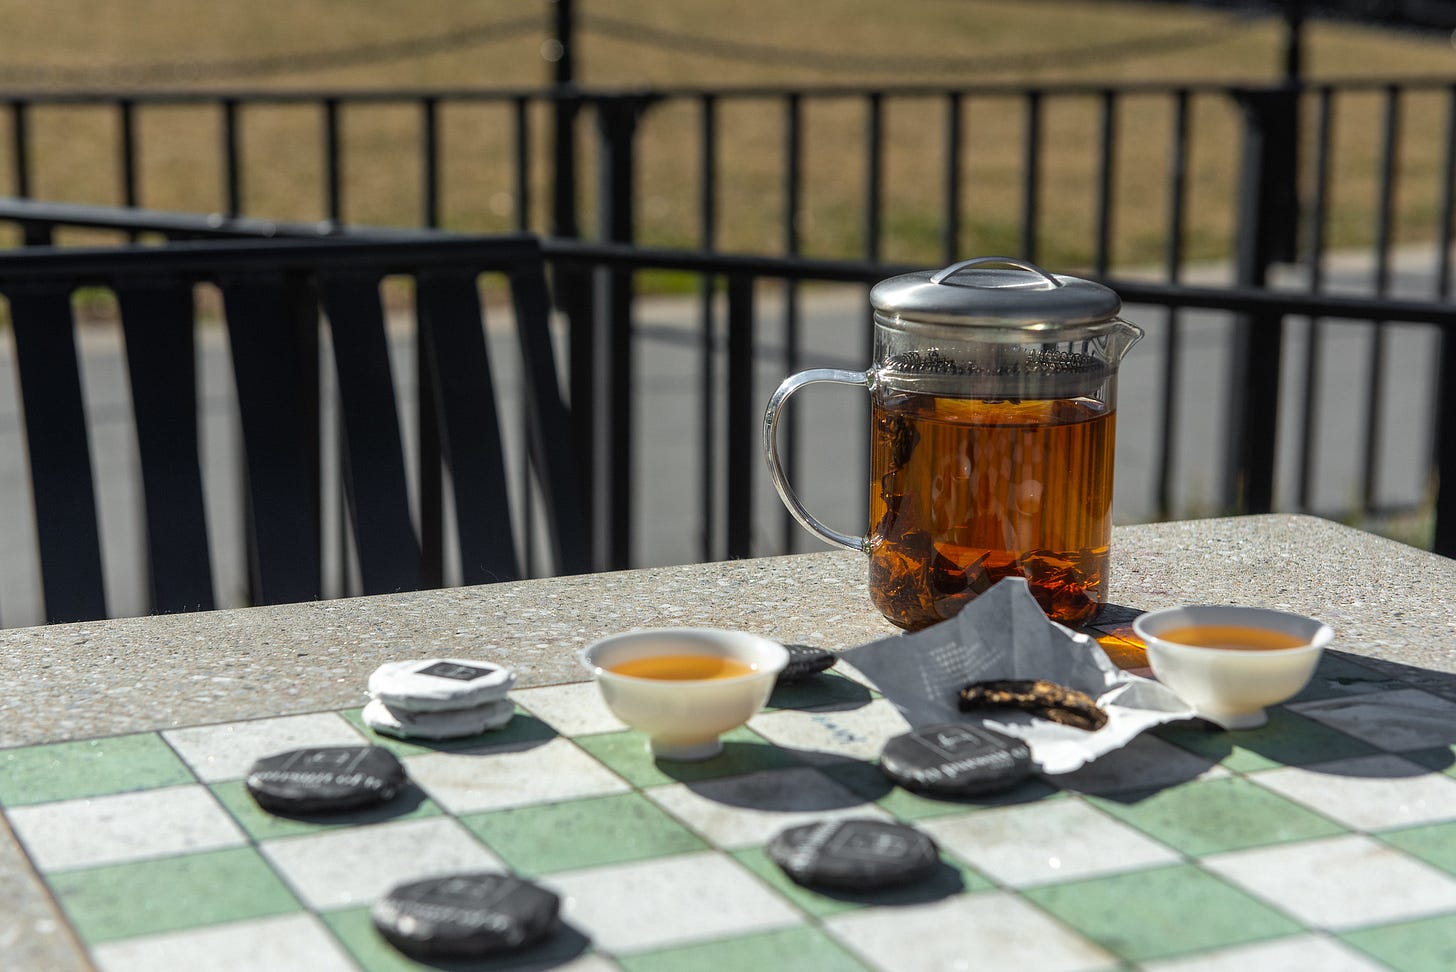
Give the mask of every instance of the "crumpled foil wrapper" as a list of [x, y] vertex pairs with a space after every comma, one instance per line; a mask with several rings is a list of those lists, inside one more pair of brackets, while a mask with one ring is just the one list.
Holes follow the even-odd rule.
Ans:
[[[916, 633], [889, 637], [841, 652], [840, 656], [865, 676], [897, 708], [913, 728], [948, 722], [975, 723], [1025, 740], [1034, 762], [1043, 774], [1064, 774], [1123, 746], [1152, 726], [1194, 717], [1194, 709], [1164, 685], [1117, 668], [1094, 639], [1047, 619], [1022, 578], [1005, 578], [970, 603], [956, 617]], [[958, 707], [958, 692], [969, 683], [1002, 679], [1043, 679], [1082, 691], [1094, 698], [1110, 718], [1100, 730], [1090, 732], [1042, 720], [1015, 709], [980, 709], [963, 713]]]

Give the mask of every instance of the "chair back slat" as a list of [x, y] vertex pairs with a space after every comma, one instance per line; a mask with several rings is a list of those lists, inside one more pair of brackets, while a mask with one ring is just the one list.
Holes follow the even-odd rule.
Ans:
[[420, 272], [416, 286], [417, 313], [424, 351], [429, 360], [441, 424], [442, 455], [449, 466], [453, 483], [463, 580], [471, 584], [519, 578], [520, 573], [511, 524], [508, 489], [496, 401], [474, 271], [458, 270]]
[[[196, 286], [213, 283], [220, 290], [236, 396], [249, 604], [293, 603], [341, 593], [378, 593], [419, 588], [427, 584], [420, 532], [426, 530], [437, 563], [452, 546], [459, 551], [465, 583], [521, 578], [532, 524], [544, 522], [555, 572], [572, 573], [592, 569], [585, 500], [555, 362], [544, 258], [540, 242], [529, 237], [430, 237], [198, 242], [102, 248], [32, 248], [0, 260], [0, 291], [10, 302], [28, 442], [47, 616], [52, 621], [107, 617], [100, 522], [71, 296], [79, 286], [109, 286], [119, 299], [140, 465], [151, 610], [202, 610], [237, 598], [214, 584], [232, 565], [214, 561], [229, 537], [208, 534], [214, 507], [202, 448]], [[416, 523], [381, 283], [391, 273], [415, 280], [421, 433], [420, 527]], [[493, 362], [478, 282], [482, 273], [504, 273], [511, 282], [518, 356]], [[340, 496], [322, 462], [321, 350], [322, 324], [330, 327], [339, 409]], [[341, 549], [352, 543], [359, 569], [327, 556], [323, 512], [337, 502], [346, 513]], [[454, 497], [454, 545], [441, 537], [443, 474]], [[520, 405], [500, 403], [497, 384], [504, 373], [521, 377]], [[520, 451], [501, 425], [519, 411], [525, 429]]]
[[545, 495], [544, 508], [553, 555], [560, 573], [584, 573], [592, 570], [591, 543], [586, 520], [587, 501], [578, 472], [570, 415], [562, 399], [550, 331], [550, 300], [542, 259], [519, 262], [511, 273], [512, 295], [516, 321], [516, 336], [521, 351], [530, 453]]
[[300, 312], [297, 285], [278, 272], [231, 273], [220, 277], [244, 443], [250, 523], [250, 561], [254, 603], [272, 604], [311, 600], [321, 596], [320, 506], [317, 393], [318, 380], [316, 307], [312, 316]]
[[95, 492], [77, 353], [69, 284], [48, 283], [7, 288], [15, 345], [28, 448], [46, 620], [53, 622], [89, 620], [107, 616]]
[[153, 610], [164, 613], [212, 609], [215, 604], [199, 449], [193, 300], [190, 283], [177, 276], [149, 278], [129, 277], [118, 282], [115, 289], [120, 309], [142, 474]]
[[319, 275], [320, 296], [331, 328], [344, 427], [344, 486], [353, 525], [363, 591], [368, 594], [420, 589], [422, 582], [420, 547], [411, 520], [403, 450], [377, 272], [328, 271]]

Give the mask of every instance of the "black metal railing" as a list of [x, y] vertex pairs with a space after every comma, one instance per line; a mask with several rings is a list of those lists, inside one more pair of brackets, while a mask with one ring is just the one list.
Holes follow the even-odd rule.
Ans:
[[[701, 542], [699, 559], [749, 556], [793, 548], [798, 527], [773, 503], [764, 511], [757, 443], [765, 386], [755, 380], [755, 367], [780, 377], [799, 368], [805, 351], [795, 345], [782, 305], [775, 311], [778, 353], [767, 352], [760, 328], [765, 284], [783, 284], [787, 302], [794, 303], [799, 287], [812, 283], [869, 284], [912, 267], [879, 263], [685, 252], [554, 239], [544, 246], [558, 272], [569, 267], [582, 279], [596, 283], [656, 269], [704, 275], [704, 288], [723, 297], [718, 306], [707, 303], [694, 331], [702, 352], [700, 370], [692, 379], [700, 390], [700, 428], [718, 430], [722, 438], [706, 436], [699, 442]], [[1430, 411], [1408, 417], [1427, 424], [1436, 449], [1421, 456], [1422, 476], [1434, 494], [1434, 549], [1456, 555], [1456, 456], [1450, 451], [1456, 437], [1456, 306], [1437, 301], [1317, 294], [1242, 286], [1220, 287], [1114, 278], [1108, 281], [1130, 305], [1166, 309], [1165, 338], [1177, 331], [1180, 313], [1219, 312], [1242, 321], [1232, 332], [1240, 340], [1250, 331], [1261, 342], [1292, 317], [1345, 322], [1376, 321], [1376, 332], [1400, 323], [1431, 328], [1440, 334], [1440, 364]], [[574, 411], [579, 424], [603, 415], [582, 435], [596, 444], [590, 463], [596, 480], [598, 549], [604, 566], [632, 566], [632, 542], [644, 513], [634, 507], [634, 494], [641, 486], [631, 472], [643, 463], [634, 434], [637, 381], [630, 369], [596, 367], [602, 347], [618, 347], [617, 361], [629, 360], [635, 339], [632, 314], [596, 300], [600, 309], [585, 356], [573, 352], [570, 379], [573, 402], [591, 402], [588, 412]], [[1247, 379], [1272, 382], [1269, 411], [1232, 413], [1252, 425], [1277, 429], [1290, 396], [1277, 359]], [[1224, 472], [1242, 496], [1275, 497], [1276, 471], [1273, 461], [1249, 462]], [[870, 322], [865, 313], [851, 313], [840, 320], [838, 344], [847, 359], [867, 366]], [[1183, 407], [1227, 408], [1227, 402], [1186, 402], [1175, 376], [1179, 344], [1163, 341], [1160, 394]], [[1152, 442], [1165, 444], [1175, 436], [1177, 409], [1164, 409], [1153, 421]], [[1152, 470], [1162, 492], [1171, 475], [1171, 452], [1158, 450]], [[1308, 432], [1295, 428], [1303, 456], [1314, 450]], [[1348, 517], [1352, 509], [1318, 510], [1297, 502], [1299, 510]], [[792, 479], [797, 478], [794, 447], [785, 449]], [[1231, 381], [1224, 397], [1237, 398], [1242, 386]], [[766, 520], [781, 524], [775, 531], [762, 528]], [[1237, 462], [1240, 454], [1229, 452], [1224, 461]]]
[[[270, 180], [313, 178], [313, 206], [285, 215], [303, 233], [369, 221], [593, 238], [597, 241], [922, 265], [975, 253], [1003, 252], [1098, 276], [1145, 274], [1171, 283], [1208, 272], [1240, 287], [1291, 286], [1306, 290], [1449, 298], [1452, 285], [1452, 227], [1456, 212], [1456, 85], [1448, 78], [1293, 84], [1162, 83], [855, 87], [829, 86], [589, 90], [566, 86], [552, 90], [306, 91], [9, 93], [0, 99], [10, 118], [9, 175], [15, 197], [32, 196], [58, 164], [35, 128], [56, 113], [85, 111], [85, 119], [67, 119], [63, 152], [114, 169], [112, 202], [142, 207], [158, 193], [146, 162], [159, 129], [215, 124], [212, 167], [216, 189], [185, 193], [184, 208], [245, 218]], [[1285, 327], [1270, 321], [1239, 329], [1236, 414], [1222, 448], [1228, 470], [1255, 468], [1253, 492], [1234, 474], [1219, 489], [1220, 505], [1263, 511], [1274, 503], [1258, 484], [1271, 482], [1276, 447], [1271, 429], [1248, 418], [1271, 412]], [[1380, 507], [1380, 434], [1390, 332], [1375, 328], [1367, 355], [1359, 433], [1362, 508]], [[397, 169], [387, 174], [388, 194], [354, 189], [350, 170], [384, 163], [347, 137], [352, 122], [395, 109], [414, 115], [413, 134], [387, 140]], [[279, 157], [246, 142], [249, 121], [279, 111], [311, 113], [314, 134]], [[450, 113], [483, 111], [470, 122], [496, 151], [497, 167], [466, 159]], [[826, 116], [859, 145], [845, 158], [816, 154]], [[670, 170], [684, 187], [665, 216], [643, 205]], [[502, 212], [482, 215], [475, 186], [494, 177]], [[730, 116], [746, 112], [778, 121], [756, 130], [751, 143]], [[563, 310], [580, 318], [579, 282], [557, 288]], [[994, 192], [981, 187], [992, 164], [1018, 173]], [[1308, 455], [1300, 465], [1298, 492], [1310, 502], [1315, 475]], [[1305, 359], [1307, 390], [1322, 384], [1321, 353]], [[821, 185], [851, 171], [844, 198], [829, 201]], [[286, 165], [289, 156], [315, 156], [317, 172], [301, 176]], [[1173, 484], [1159, 483], [1159, 514], [1174, 511]], [[1208, 196], [1199, 187], [1228, 173], [1228, 195]], [[1397, 247], [1403, 240], [1419, 247], [1402, 255], [1414, 272], [1396, 274]], [[413, 209], [380, 210], [380, 196], [408, 197]], [[1184, 340], [1177, 310], [1168, 310], [1168, 341]], [[1334, 273], [1331, 254], [1356, 258], [1357, 267]], [[1415, 154], [1409, 137], [1416, 132], [1439, 133]], [[621, 304], [626, 283], [617, 276], [605, 298]], [[25, 240], [43, 241], [31, 222]], [[791, 298], [788, 327], [798, 326]]]
[[[819, 284], [869, 284], [909, 265], [725, 254], [555, 240], [546, 243], [558, 304], [572, 309], [567, 336], [569, 398], [588, 407], [575, 409], [574, 442], [594, 497], [598, 566], [634, 564], [637, 429], [645, 380], [636, 373], [643, 346], [662, 335], [642, 329], [642, 305], [635, 299], [638, 275], [658, 270], [696, 275], [697, 298], [676, 301], [674, 314], [684, 323], [675, 336], [695, 348], [697, 461], [699, 544], [693, 555], [705, 559], [742, 554], [750, 542], [760, 551], [792, 548], [796, 535], [786, 517], [773, 539], [749, 527], [742, 496], [757, 464], [714, 443], [743, 443], [725, 427], [748, 420], [765, 390], [748, 379], [754, 360], [779, 378], [825, 356], [825, 347], [804, 344], [804, 286]], [[1344, 516], [1418, 507], [1428, 500], [1424, 490], [1408, 491], [1394, 502], [1370, 486], [1370, 469], [1380, 470], [1380, 424], [1340, 438], [1336, 448], [1346, 451], [1363, 436], [1370, 451], [1361, 454], [1349, 503], [1333, 503], [1313, 489], [1323, 451], [1322, 403], [1331, 393], [1320, 386], [1330, 328], [1368, 327], [1371, 344], [1402, 333], [1402, 321], [1435, 326], [1441, 333], [1452, 312], [1450, 303], [1375, 296], [1343, 296], [1253, 287], [1226, 288], [1112, 277], [1111, 282], [1154, 333], [1157, 361], [1141, 377], [1153, 417], [1145, 445], [1152, 482], [1147, 515], [1166, 517], [1193, 513], [1280, 508]], [[168, 239], [336, 234], [424, 239], [441, 234], [262, 221], [9, 200], [0, 202], [0, 221], [17, 222], [38, 238], [50, 238], [61, 226], [109, 230], [121, 237], [158, 235]], [[1178, 451], [1189, 447], [1182, 417], [1211, 410], [1227, 414], [1228, 440], [1258, 436], [1269, 450], [1259, 455], [1216, 449], [1200, 440], [1199, 449], [1217, 452], [1234, 501], [1221, 494], [1203, 497], [1201, 507], [1178, 491]], [[1421, 385], [1422, 406], [1399, 416], [1417, 438], [1429, 438], [1433, 446], [1407, 464], [1403, 479], [1423, 484], [1435, 467], [1448, 368], [1436, 375], [1408, 375], [1399, 386]], [[1207, 342], [1220, 325], [1216, 340], [1231, 345], [1227, 378], [1216, 391], [1217, 402], [1194, 401], [1184, 375], [1190, 340]], [[862, 289], [852, 288], [851, 311], [839, 313], [830, 340], [850, 367], [867, 365], [870, 340]], [[1340, 401], [1357, 398], [1359, 412], [1385, 415], [1390, 403], [1367, 401], [1370, 388], [1362, 381], [1338, 390]], [[1285, 361], [1280, 335], [1297, 323], [1303, 360]], [[1374, 390], [1389, 397], [1383, 371]], [[773, 317], [772, 335], [764, 336], [764, 314]], [[1256, 347], [1252, 369], [1240, 354]], [[786, 451], [794, 462], [792, 419]], [[1274, 446], [1284, 436], [1282, 469]], [[1441, 340], [1439, 354], [1448, 355], [1451, 342]], [[1211, 327], [1209, 312], [1225, 315]]]
[[[1377, 161], [1374, 225], [1362, 234], [1377, 262], [1397, 238], [1396, 190], [1443, 199], [1428, 243], [1450, 242], [1449, 182], [1456, 84], [1447, 78], [1281, 85], [1162, 83], [856, 87], [838, 86], [584, 90], [441, 89], [420, 91], [46, 92], [0, 94], [10, 118], [8, 165], [12, 195], [36, 196], [37, 177], [57, 167], [51, 151], [92, 155], [114, 185], [106, 204], [155, 205], [147, 160], [151, 137], [216, 124], [213, 164], [198, 162], [199, 187], [179, 209], [336, 222], [367, 222], [375, 198], [351, 197], [346, 169], [384, 150], [348, 141], [345, 123], [392, 108], [415, 114], [413, 144], [387, 143], [399, 168], [392, 187], [418, 202], [414, 212], [388, 222], [435, 228], [460, 208], [450, 200], [488, 177], [479, 171], [449, 186], [442, 173], [457, 162], [441, 132], [445, 112], [484, 105], [497, 110], [479, 119], [509, 172], [510, 208], [475, 229], [524, 230], [621, 242], [642, 238], [774, 254], [920, 261], [984, 250], [983, 228], [967, 207], [996, 212], [1011, 230], [996, 240], [1029, 260], [1047, 256], [1047, 231], [1065, 215], [1048, 204], [1068, 197], [1087, 238], [1058, 246], [1095, 274], [1155, 254], [1147, 246], [1119, 253], [1118, 229], [1131, 192], [1158, 197], [1165, 214], [1146, 229], [1166, 242], [1163, 271], [1188, 259], [1187, 237], [1235, 237], [1229, 222], [1240, 201], [1189, 199], [1190, 174], [1235, 164], [1240, 133], [1269, 143], [1237, 178], [1243, 205], [1262, 188], [1261, 227], [1275, 242], [1271, 257], [1293, 260], [1300, 214], [1334, 216], [1326, 179], [1346, 155]], [[289, 144], [288, 155], [317, 157], [315, 203], [307, 213], [254, 213], [249, 191], [297, 173], [268, 170], [272, 157], [251, 163], [245, 121], [276, 110], [312, 112], [315, 144]], [[660, 130], [684, 174], [694, 169], [693, 203], [666, 217], [641, 211], [644, 139]], [[937, 190], [914, 197], [935, 245], [894, 253], [904, 191], [895, 175], [906, 154], [935, 157]], [[777, 229], [750, 246], [734, 235], [737, 206], [722, 206], [726, 175], [761, 171]], [[828, 219], [822, 199], [805, 199], [819, 167], [858, 170], [858, 202], [827, 243], [802, 228], [809, 218]], [[836, 122], [860, 133], [861, 148], [853, 158], [818, 159], [805, 131], [810, 116], [841, 110], [855, 113]], [[1447, 151], [1441, 159], [1422, 159], [1418, 171], [1402, 172], [1402, 131], [1442, 130]], [[1013, 164], [1019, 174], [1012, 194], [978, 194], [976, 164], [980, 161]], [[538, 119], [564, 105], [574, 130], [547, 154], [536, 151]], [[779, 119], [776, 129], [757, 132], [770, 143], [745, 146], [726, 116], [739, 109]], [[35, 136], [37, 117], [89, 108], [83, 119], [67, 119], [65, 146], [43, 147]], [[1156, 128], [1166, 137], [1157, 167], [1127, 155], [1128, 136]], [[1362, 137], [1334, 140], [1332, 126], [1358, 103]], [[551, 207], [534, 206], [534, 186], [550, 185]], [[1441, 253], [1434, 270], [1449, 282], [1450, 258]], [[1298, 159], [1301, 140], [1314, 151], [1308, 165]], [[903, 114], [915, 122], [909, 133], [892, 125]], [[590, 153], [567, 151], [590, 134]], [[595, 183], [578, 168], [595, 166]]]
[[[562, 378], [571, 404], [571, 436], [592, 507], [587, 513], [591, 568], [623, 568], [671, 559], [712, 560], [804, 549], [806, 538], [766, 489], [759, 453], [762, 408], [773, 385], [793, 369], [824, 364], [854, 368], [868, 365], [871, 325], [863, 300], [864, 286], [910, 266], [878, 262], [684, 251], [550, 239], [543, 244], [557, 298], [586, 308], [580, 316], [562, 320], [568, 362]], [[1416, 454], [1407, 473], [1425, 486], [1411, 504], [1433, 513], [1432, 546], [1446, 555], [1456, 554], [1456, 366], [1456, 308], [1447, 302], [1108, 277], [1148, 331], [1157, 359], [1124, 380], [1123, 397], [1175, 403], [1176, 408], [1148, 408], [1139, 427], [1124, 413], [1118, 441], [1153, 457], [1139, 468], [1162, 488], [1179, 477], [1176, 456], [1159, 442], [1210, 452], [1208, 439], [1190, 441], [1178, 422], [1185, 413], [1240, 414], [1228, 407], [1241, 386], [1223, 381], [1210, 396], [1190, 387], [1182, 358], [1214, 328], [1221, 342], [1308, 318], [1306, 351], [1320, 331], [1372, 320], [1374, 333], [1431, 332], [1439, 371], [1429, 385], [1430, 407], [1402, 416], [1430, 446]], [[1346, 516], [1361, 505], [1318, 508], [1280, 482], [1294, 468], [1315, 468], [1324, 448], [1307, 419], [1319, 398], [1295, 380], [1309, 370], [1283, 364], [1271, 370], [1273, 411], [1244, 416], [1246, 421], [1294, 435], [1299, 464], [1248, 464], [1222, 473], [1245, 495], [1269, 495], [1277, 508]], [[791, 480], [823, 473], [805, 450], [829, 427], [843, 462], [834, 470], [839, 505], [826, 509], [827, 519], [864, 523], [868, 484], [860, 473], [867, 418], [839, 407], [831, 423], [806, 423], [801, 412], [791, 411], [785, 451]], [[10, 202], [8, 215], [49, 230], [68, 225], [183, 238], [210, 234], [287, 235], [265, 224], [182, 215], [56, 207]], [[662, 270], [698, 277], [697, 296], [671, 301], [668, 310], [637, 298], [639, 277]], [[450, 235], [392, 233], [399, 252], [416, 264]], [[438, 489], [422, 478], [417, 500], [422, 524], [440, 521]], [[668, 554], [648, 549], [644, 537], [664, 527], [692, 537]], [[107, 268], [150, 266], [145, 252], [132, 257], [108, 257]], [[1219, 512], [1247, 507], [1190, 508], [1186, 497], [1177, 497], [1174, 514]], [[654, 383], [677, 381], [678, 397], [650, 399]], [[674, 519], [658, 507], [665, 496], [682, 501]], [[848, 288], [825, 311], [826, 288]], [[65, 271], [84, 278], [84, 252]], [[438, 466], [438, 455], [421, 454], [422, 468]], [[1138, 486], [1119, 471], [1119, 490]], [[1236, 373], [1235, 357], [1225, 349], [1227, 368]], [[1222, 453], [1221, 462], [1238, 461], [1238, 454]], [[677, 423], [655, 421], [654, 409]], [[305, 235], [318, 227], [290, 227]]]
[[[290, 154], [318, 156], [314, 207], [292, 221], [329, 229], [366, 220], [373, 196], [351, 191], [347, 172], [372, 152], [345, 137], [351, 120], [399, 108], [415, 115], [413, 143], [390, 186], [402, 193], [414, 182], [415, 212], [394, 221], [438, 228], [469, 187], [446, 172], [468, 171], [471, 182], [485, 178], [478, 168], [461, 170], [444, 133], [447, 112], [490, 107], [488, 141], [499, 145], [510, 209], [473, 230], [529, 230], [622, 243], [669, 241], [676, 246], [921, 264], [995, 250], [1101, 276], [1142, 270], [1169, 282], [1189, 278], [1200, 255], [1224, 255], [1223, 278], [1246, 288], [1274, 282], [1317, 292], [1350, 288], [1378, 297], [1396, 292], [1396, 243], [1412, 237], [1401, 205], [1428, 213], [1404, 292], [1448, 299], [1452, 280], [1453, 175], [1456, 171], [1456, 85], [1448, 79], [1408, 79], [1292, 85], [1131, 84], [725, 88], [278, 92], [12, 93], [0, 100], [11, 116], [10, 175], [15, 196], [30, 196], [55, 166], [35, 130], [52, 113], [89, 109], [93, 133], [75, 119], [66, 124], [65, 152], [115, 169], [114, 201], [145, 205], [157, 187], [147, 181], [150, 131], [174, 109], [199, 109], [216, 124], [216, 197], [189, 197], [189, 207], [240, 217], [268, 179], [291, 178], [248, 151], [247, 121], [270, 111], [311, 112], [315, 153], [293, 144]], [[1261, 511], [1274, 502], [1257, 484], [1270, 482], [1276, 447], [1271, 429], [1248, 418], [1271, 413], [1285, 327], [1268, 323], [1242, 328], [1237, 337], [1239, 395], [1224, 450], [1228, 470], [1255, 468], [1253, 492], [1233, 473], [1220, 489], [1221, 505]], [[1380, 506], [1380, 442], [1390, 331], [1375, 327], [1368, 349], [1357, 447], [1362, 457], [1360, 502], [1367, 511]], [[828, 165], [855, 171], [852, 212], [835, 214], [818, 190], [826, 163], [815, 155], [814, 119], [833, 112], [849, 113], [860, 148]], [[672, 225], [643, 206], [644, 184], [666, 164], [688, 171], [691, 198]], [[726, 117], [743, 109], [780, 119], [765, 144], [746, 145]], [[1159, 199], [1158, 213], [1140, 217], [1157, 246], [1129, 245], [1125, 232], [1130, 207], [1149, 194]], [[1017, 169], [1011, 192], [988, 193], [978, 185], [980, 166], [992, 162]], [[932, 159], [915, 172], [939, 171], [909, 198], [898, 175], [907, 153]], [[1200, 179], [1221, 168], [1237, 172], [1229, 198], [1199, 196]], [[1164, 145], [1156, 159], [1128, 157], [1129, 135], [1153, 130]], [[1428, 157], [1410, 159], [1409, 132], [1440, 132]], [[746, 234], [741, 215], [772, 209], [772, 233]], [[1338, 280], [1329, 265], [1331, 252], [1361, 255], [1361, 267]], [[746, 170], [761, 174], [749, 202], [729, 196]], [[574, 282], [557, 290], [573, 318], [586, 313]], [[1317, 388], [1323, 379], [1320, 353], [1310, 353], [1304, 388]], [[1315, 477], [1308, 455], [1300, 465], [1300, 495], [1309, 502]], [[1063, 112], [1092, 120], [1067, 137], [1056, 132]], [[658, 135], [674, 147], [669, 162], [644, 157]], [[1158, 513], [1173, 512], [1173, 486], [1161, 483]], [[1184, 329], [1170, 308], [1167, 339], [1176, 346]], [[902, 113], [921, 120], [907, 137], [893, 126]], [[924, 224], [919, 235], [894, 231], [910, 214]], [[550, 155], [538, 149], [548, 115], [554, 127]], [[621, 304], [626, 283], [618, 276], [606, 298]], [[1310, 344], [1319, 346], [1325, 326], [1315, 323]], [[787, 301], [788, 327], [796, 327], [796, 304]], [[1157, 447], [1167, 455], [1178, 445], [1169, 438]], [[1351, 208], [1356, 189], [1370, 197]], [[549, 206], [536, 202], [549, 183]], [[985, 211], [1003, 226], [987, 229]], [[834, 229], [811, 231], [814, 218]]]

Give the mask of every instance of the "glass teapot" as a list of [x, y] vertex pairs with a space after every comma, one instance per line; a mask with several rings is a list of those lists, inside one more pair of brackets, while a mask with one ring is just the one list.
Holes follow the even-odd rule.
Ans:
[[[870, 598], [890, 621], [911, 631], [939, 622], [1005, 576], [1023, 576], [1048, 617], [1071, 625], [1089, 620], [1106, 600], [1111, 530], [1117, 372], [1122, 357], [1144, 332], [1119, 317], [1121, 302], [1115, 291], [1092, 281], [1049, 273], [1029, 262], [999, 257], [985, 257], [880, 281], [869, 294], [874, 311], [874, 364], [864, 373], [819, 368], [790, 376], [775, 391], [764, 417], [764, 450], [773, 481], [783, 502], [804, 527], [833, 544], [868, 553]], [[871, 395], [870, 532], [861, 538], [836, 532], [807, 512], [787, 481], [778, 453], [777, 428], [786, 399], [805, 385], [824, 381], [863, 385]]]

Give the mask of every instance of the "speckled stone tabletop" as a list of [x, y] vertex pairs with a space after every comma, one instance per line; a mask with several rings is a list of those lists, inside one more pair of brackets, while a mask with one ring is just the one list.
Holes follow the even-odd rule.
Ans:
[[[782, 641], [845, 649], [895, 632], [867, 601], [864, 559], [849, 551], [517, 582], [490, 586], [186, 615], [68, 624], [0, 631], [0, 748], [342, 708], [362, 704], [368, 674], [383, 661], [430, 656], [479, 657], [515, 668], [520, 689], [584, 680], [575, 651], [601, 635], [638, 627], [705, 625], [751, 631]], [[1319, 617], [1337, 629], [1335, 648], [1435, 693], [1456, 699], [1456, 561], [1312, 517], [1273, 515], [1122, 527], [1115, 532], [1111, 600], [1140, 611], [1188, 603], [1238, 603], [1280, 608]], [[9, 911], [0, 922], [0, 945], [7, 967], [65, 969], [87, 966], [10, 834], [0, 831], [0, 890]]]
[[[867, 601], [863, 560], [854, 553], [838, 552], [537, 580], [479, 587], [203, 613], [0, 630], [0, 667], [7, 690], [0, 702], [0, 747], [342, 707], [362, 701], [368, 673], [386, 660], [436, 655], [494, 658], [514, 667], [523, 687], [582, 680], [576, 651], [599, 636], [636, 627], [703, 625], [749, 630], [778, 640], [841, 649], [895, 632]], [[1232, 602], [1280, 608], [1319, 617], [1337, 629], [1336, 649], [1402, 666], [1403, 677], [1440, 691], [1456, 669], [1456, 561], [1316, 518], [1275, 515], [1129, 526], [1115, 532], [1111, 600], [1142, 611], [1185, 603]]]

